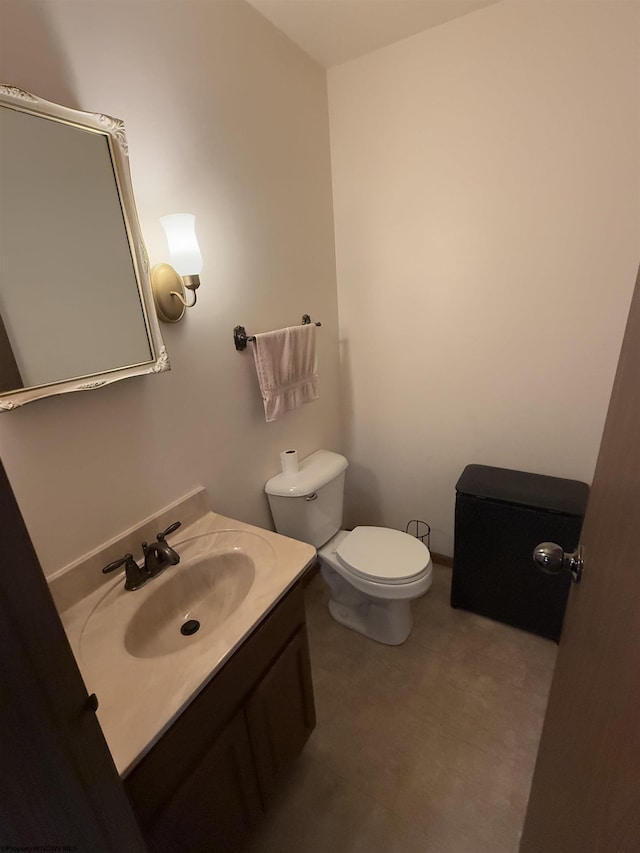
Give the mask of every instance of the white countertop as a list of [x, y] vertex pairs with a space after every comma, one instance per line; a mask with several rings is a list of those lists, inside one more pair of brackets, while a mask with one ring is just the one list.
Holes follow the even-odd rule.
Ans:
[[[316, 553], [312, 546], [208, 511], [203, 517], [167, 538], [180, 555], [181, 562], [150, 581], [140, 590], [126, 592], [122, 573], [61, 613], [61, 618], [89, 693], [96, 693], [99, 701], [98, 717], [119, 773], [124, 776], [148, 750], [310, 565]], [[245, 598], [215, 629], [181, 638], [178, 650], [154, 657], [137, 657], [127, 651], [125, 637], [131, 616], [152, 593], [178, 573], [188, 571], [190, 562], [206, 554], [225, 531], [233, 530], [253, 534], [258, 544], [254, 580]]]

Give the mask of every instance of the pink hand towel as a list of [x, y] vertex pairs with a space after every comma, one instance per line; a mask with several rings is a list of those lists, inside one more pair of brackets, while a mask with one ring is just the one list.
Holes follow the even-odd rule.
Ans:
[[264, 405], [266, 422], [271, 422], [282, 416], [287, 411], [298, 408], [303, 404], [317, 399], [317, 365], [315, 336], [316, 328], [314, 324], [305, 324], [256, 335], [253, 349], [255, 364]]

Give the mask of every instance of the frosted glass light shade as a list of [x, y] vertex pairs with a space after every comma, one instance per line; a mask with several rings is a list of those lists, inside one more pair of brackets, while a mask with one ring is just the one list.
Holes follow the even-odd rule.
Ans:
[[161, 222], [166, 234], [172, 265], [180, 276], [199, 275], [202, 270], [203, 262], [195, 231], [195, 216], [190, 214], [172, 214], [161, 218]]

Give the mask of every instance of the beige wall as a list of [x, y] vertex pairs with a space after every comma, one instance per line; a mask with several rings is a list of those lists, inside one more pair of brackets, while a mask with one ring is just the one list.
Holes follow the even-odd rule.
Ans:
[[[304, 454], [322, 446], [340, 449], [337, 316], [325, 73], [244, 2], [81, 2], [1, 2], [0, 6], [0, 78], [56, 102], [124, 118], [128, 134], [133, 182], [142, 227], [152, 262], [168, 260], [159, 216], [185, 210], [195, 213], [204, 262], [198, 305], [180, 325], [162, 328], [174, 369], [167, 374], [128, 380], [105, 389], [42, 401], [0, 417], [0, 453], [47, 575], [202, 483], [208, 488], [213, 506], [222, 513], [268, 527], [271, 521], [262, 484], [279, 469], [279, 450], [295, 445]], [[264, 419], [251, 352], [235, 353], [231, 329], [240, 322], [252, 333], [297, 323], [306, 311], [324, 324], [319, 332], [320, 399], [268, 425]]]
[[[632, 3], [504, 3], [447, 24], [328, 72], [342, 340], [343, 406], [350, 458], [348, 520], [402, 526], [413, 516], [434, 524], [434, 550], [451, 554], [454, 483], [465, 464], [474, 461], [590, 480], [638, 260], [640, 206], [638, 53], [639, 7]], [[201, 483], [220, 512], [266, 526], [271, 522], [261, 485], [277, 470], [279, 449], [296, 445], [303, 454], [322, 446], [341, 449], [338, 348], [325, 73], [243, 2], [0, 1], [0, 78], [58, 102], [125, 118], [140, 217], [152, 262], [167, 259], [159, 216], [180, 210], [196, 212], [205, 261], [198, 307], [177, 327], [163, 327], [174, 370], [164, 375], [130, 380], [103, 390], [43, 401], [0, 417], [0, 451], [46, 573], [51, 573]], [[304, 311], [320, 319], [320, 400], [272, 424], [264, 423], [251, 354], [234, 351], [230, 331], [238, 322], [255, 332], [296, 322]]]
[[478, 463], [591, 480], [639, 257], [640, 233], [640, 5], [633, 3], [504, 2], [459, 19], [328, 71], [338, 284], [349, 481], [349, 520], [401, 527], [412, 517], [424, 518], [434, 526], [433, 550], [452, 554], [454, 485], [466, 463]]

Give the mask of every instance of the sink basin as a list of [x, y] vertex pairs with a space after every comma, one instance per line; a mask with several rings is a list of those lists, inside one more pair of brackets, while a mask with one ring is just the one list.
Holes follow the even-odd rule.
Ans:
[[[257, 563], [261, 568], [276, 564], [272, 546], [258, 535], [239, 530], [226, 530], [199, 536], [173, 544], [182, 559], [176, 567], [170, 567], [138, 591], [125, 591], [121, 582], [102, 599], [87, 619], [80, 638], [80, 650], [83, 660], [96, 662], [97, 649], [106, 643], [123, 645], [128, 654], [136, 658], [156, 658], [183, 651], [196, 644], [200, 644], [222, 629], [226, 621], [238, 610], [254, 583]], [[125, 631], [105, 639], [114, 622], [115, 608], [125, 620], [118, 619]]]
[[[154, 657], [178, 651], [191, 639], [199, 641], [219, 627], [245, 598], [255, 578], [255, 565], [248, 553], [237, 550], [199, 558], [168, 578], [166, 583], [153, 590], [135, 612], [127, 627], [124, 640], [126, 650], [135, 657]], [[180, 629], [189, 623], [191, 633], [183, 634]]]

